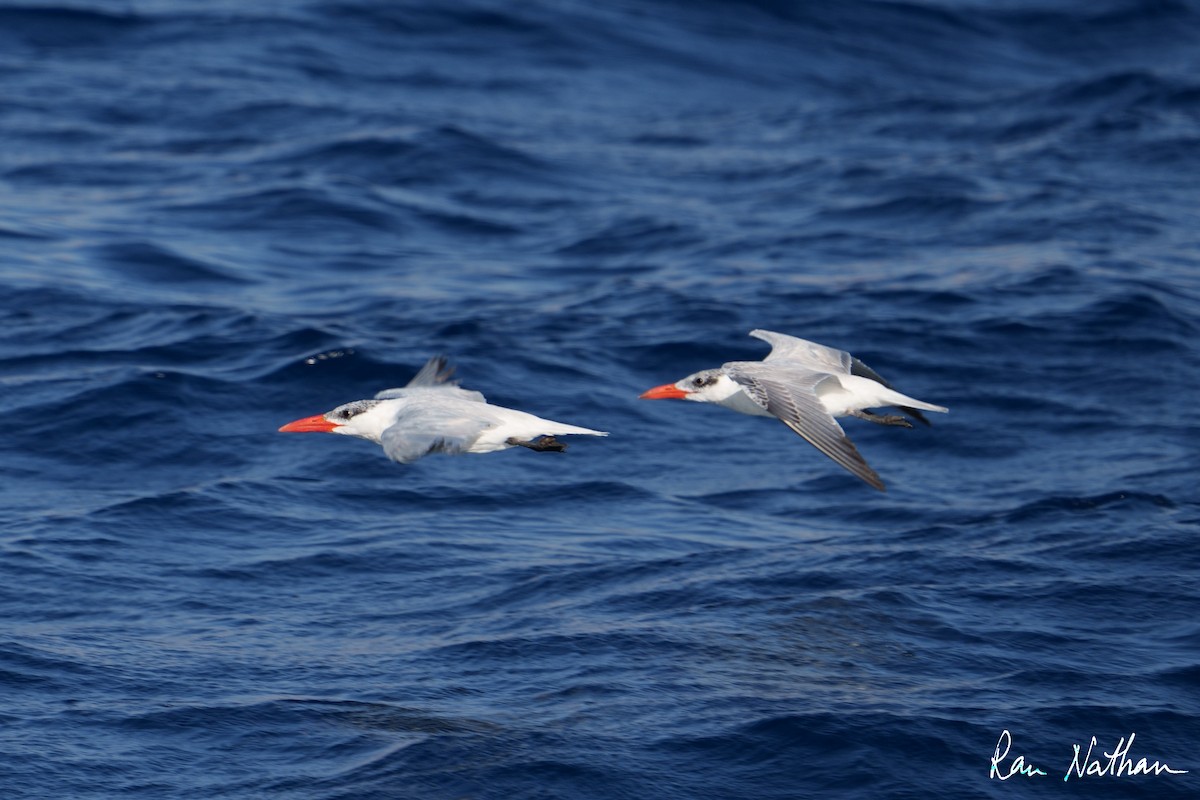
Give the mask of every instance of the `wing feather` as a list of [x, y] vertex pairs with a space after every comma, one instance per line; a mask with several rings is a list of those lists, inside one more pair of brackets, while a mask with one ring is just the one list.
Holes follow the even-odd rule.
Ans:
[[454, 454], [466, 452], [493, 422], [489, 419], [472, 412], [474, 403], [464, 407], [452, 402], [449, 406], [431, 406], [424, 404], [415, 404], [401, 409], [392, 425], [383, 431], [379, 440], [386, 455], [393, 460], [402, 463], [410, 463], [430, 453], [443, 453]]
[[450, 381], [456, 369], [448, 363], [448, 357], [440, 354], [430, 358], [427, 362], [409, 382], [406, 387], [432, 386], [450, 383], [457, 386], [457, 381]]
[[743, 388], [750, 398], [839, 465], [876, 489], [884, 492], [885, 486], [876, 472], [870, 467], [833, 416], [823, 406], [818, 396], [818, 388], [823, 381], [836, 380], [831, 374], [800, 368], [781, 368], [761, 362], [732, 362], [723, 367], [724, 371]]
[[442, 354], [431, 358], [404, 387], [381, 390], [375, 395], [375, 399], [384, 400], [414, 396], [414, 389], [419, 391], [432, 389], [447, 392], [453, 392], [457, 399], [486, 403], [486, 398], [480, 392], [461, 389], [456, 381], [451, 379], [454, 373], [454, 367], [449, 365], [447, 357]]
[[760, 329], [749, 332], [751, 336], [767, 342], [772, 346], [772, 351], [764, 358], [764, 362], [779, 361], [790, 361], [813, 370], [837, 374], [850, 374], [854, 358], [847, 352], [789, 335]]

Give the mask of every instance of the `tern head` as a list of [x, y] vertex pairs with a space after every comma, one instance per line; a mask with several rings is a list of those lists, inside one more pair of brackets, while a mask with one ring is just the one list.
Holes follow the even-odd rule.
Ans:
[[279, 432], [326, 432], [355, 436], [378, 442], [383, 430], [391, 424], [393, 415], [387, 414], [385, 409], [381, 408], [387, 401], [368, 399], [344, 404], [328, 412], [296, 420], [281, 427]]
[[694, 373], [672, 384], [666, 384], [652, 388], [641, 394], [639, 399], [682, 399], [700, 402], [719, 403], [740, 391], [741, 387], [720, 369], [709, 369]]

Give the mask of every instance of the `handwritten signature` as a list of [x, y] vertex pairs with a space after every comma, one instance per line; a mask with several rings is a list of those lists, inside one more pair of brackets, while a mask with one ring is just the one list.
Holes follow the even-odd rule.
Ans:
[[[1098, 740], [1093, 735], [1085, 753], [1079, 744], [1073, 744], [1073, 759], [1062, 778], [1068, 782], [1071, 777], [1116, 777], [1169, 774], [1174, 775], [1187, 774], [1188, 770], [1175, 769], [1157, 759], [1149, 763], [1145, 757], [1135, 761], [1128, 755], [1137, 734], [1131, 732], [1128, 738], [1121, 737], [1112, 752], [1102, 751], [1102, 755], [1092, 756]], [[1006, 728], [998, 739], [989, 770], [989, 779], [997, 778], [1002, 781], [1015, 777], [1040, 777], [1048, 775], [1046, 771], [1036, 766], [1023, 755], [1009, 756], [1012, 746], [1012, 736]]]

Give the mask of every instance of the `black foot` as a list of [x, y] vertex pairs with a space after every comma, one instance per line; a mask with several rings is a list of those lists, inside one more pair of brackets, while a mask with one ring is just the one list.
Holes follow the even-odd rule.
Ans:
[[521, 446], [536, 451], [564, 452], [567, 446], [560, 442], [552, 436], [543, 436], [533, 440], [519, 440], [514, 437], [509, 438], [506, 443], [513, 446]]
[[914, 427], [909, 421], [900, 415], [879, 415], [863, 410], [850, 412], [854, 416], [880, 425], [895, 426], [910, 428]]

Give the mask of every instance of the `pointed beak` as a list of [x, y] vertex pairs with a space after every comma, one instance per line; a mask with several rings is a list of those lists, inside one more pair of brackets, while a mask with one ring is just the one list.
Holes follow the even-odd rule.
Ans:
[[325, 419], [324, 415], [314, 415], [291, 422], [279, 428], [279, 432], [330, 432], [335, 429], [337, 425]]
[[665, 384], [649, 389], [640, 395], [638, 399], [649, 399], [653, 400], [662, 399], [683, 399], [687, 397], [688, 393], [679, 389], [673, 384]]

